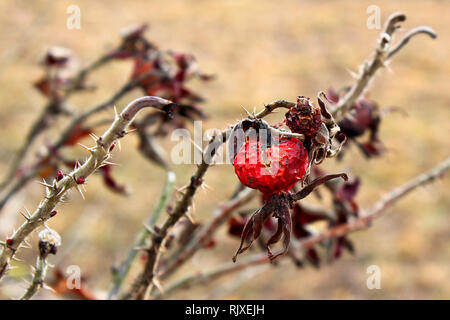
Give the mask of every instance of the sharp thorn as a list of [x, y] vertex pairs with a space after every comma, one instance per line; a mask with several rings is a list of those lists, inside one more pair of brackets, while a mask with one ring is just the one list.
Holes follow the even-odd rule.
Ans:
[[114, 104], [113, 110], [114, 108], [114, 112], [116, 119], [120, 119], [121, 115], [120, 117], [120, 114], [117, 109], [115, 105]]
[[149, 226], [150, 225], [143, 223], [145, 224], [143, 224], [146, 229], [149, 233], [153, 235], [157, 235], [157, 233], [154, 229], [153, 227]]
[[153, 277], [152, 281], [155, 286], [157, 287], [161, 294], [162, 295], [163, 295], [164, 297], [165, 293], [161, 284], [157, 278]]
[[138, 130], [136, 129], [129, 129], [131, 130], [127, 130], [125, 133], [125, 135], [127, 135], [136, 131]]
[[14, 256], [10, 259], [14, 260], [12, 261], [23, 262], [25, 261], [21, 259]]
[[148, 246], [136, 246], [138, 247], [134, 247], [133, 250], [138, 251], [147, 251], [151, 248]]
[[56, 293], [56, 291], [51, 287], [44, 283], [42, 284], [42, 288], [50, 291], [54, 293]]
[[94, 147], [88, 147], [80, 143], [78, 143], [79, 145], [91, 153], [91, 154], [94, 153], [95, 149], [94, 151]]
[[[192, 216], [189, 212], [186, 212], [185, 215], [192, 224], [195, 224], [195, 222]], [[193, 207], [193, 211], [195, 211], [194, 206], [191, 207]]]
[[105, 165], [120, 166], [120, 164], [107, 161], [103, 161], [102, 165], [103, 164]]
[[46, 187], [47, 188], [52, 188], [52, 186], [46, 183], [45, 180], [43, 181], [37, 181], [38, 183]]
[[85, 199], [85, 197], [80, 187], [79, 186], [78, 184], [76, 187], [76, 188], [80, 194], [83, 199], [84, 201]]
[[252, 114], [243, 106], [240, 107], [246, 112], [248, 116], [252, 116]]
[[26, 221], [29, 221], [30, 219], [28, 216], [23, 213], [19, 211], [19, 213], [23, 216]]

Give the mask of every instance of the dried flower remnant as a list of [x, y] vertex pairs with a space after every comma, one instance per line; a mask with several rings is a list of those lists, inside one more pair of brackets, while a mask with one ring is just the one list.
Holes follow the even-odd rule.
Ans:
[[52, 46], [47, 51], [41, 63], [44, 69], [44, 74], [37, 80], [34, 83], [35, 88], [39, 90], [43, 95], [51, 99], [56, 105], [54, 106], [56, 114], [58, 107], [56, 106], [64, 101], [64, 93], [68, 90], [80, 91], [85, 90], [92, 89], [92, 88], [76, 77], [79, 70], [79, 62], [71, 49], [57, 46]]
[[41, 231], [38, 235], [39, 241], [39, 250], [41, 257], [46, 257], [50, 254], [56, 254], [58, 248], [61, 244], [61, 238], [59, 234], [55, 231], [53, 229], [47, 228]]
[[[329, 216], [318, 214], [310, 210], [301, 204], [297, 202], [293, 207], [292, 211], [293, 229], [293, 234], [296, 239], [304, 239], [314, 235], [310, 228], [310, 224], [320, 221], [327, 221], [331, 218]], [[314, 267], [318, 268], [320, 265], [320, 257], [318, 252], [316, 248], [310, 247], [305, 250], [304, 254], [306, 258]]]
[[[323, 92], [319, 92], [318, 97], [318, 101], [319, 107], [314, 106], [308, 97], [300, 96], [297, 99], [297, 104], [289, 109], [285, 116], [285, 123], [292, 132], [302, 134], [305, 136], [304, 144], [308, 151], [309, 158], [311, 163], [318, 164], [322, 163], [325, 158], [336, 156], [347, 139], [341, 131], [327, 107], [325, 102], [327, 99]], [[338, 142], [335, 148], [333, 140], [335, 137]]]
[[122, 185], [117, 182], [114, 178], [112, 174], [112, 165], [106, 164], [108, 165], [102, 166], [99, 170], [103, 177], [103, 181], [106, 186], [112, 191], [123, 195], [128, 195], [128, 191], [125, 185]]
[[142, 55], [146, 53], [149, 50], [157, 49], [155, 45], [147, 40], [144, 35], [146, 30], [148, 29], [148, 24], [135, 24], [125, 27], [120, 30], [120, 34], [122, 39], [120, 46], [109, 54], [110, 57], [116, 59], [125, 59]]
[[78, 124], [71, 130], [70, 135], [66, 140], [65, 138], [64, 146], [73, 146], [78, 145], [79, 141], [93, 133], [93, 128], [89, 127], [82, 126]]
[[[338, 122], [338, 124], [344, 134], [353, 142], [357, 145], [364, 155], [368, 158], [379, 156], [385, 152], [385, 148], [379, 137], [379, 128], [382, 120], [381, 111], [377, 103], [364, 97], [361, 97], [350, 107], [347, 115]], [[330, 88], [329, 93], [330, 100], [335, 104], [339, 102], [341, 95]], [[362, 142], [358, 141], [367, 134], [369, 134], [367, 140]], [[340, 153], [339, 159], [341, 159], [344, 153]]]
[[292, 132], [304, 134], [308, 136], [314, 137], [319, 130], [322, 124], [321, 113], [319, 108], [313, 105], [308, 97], [299, 96], [297, 100], [297, 104], [288, 111], [285, 115], [286, 121], [285, 119], [286, 124]]

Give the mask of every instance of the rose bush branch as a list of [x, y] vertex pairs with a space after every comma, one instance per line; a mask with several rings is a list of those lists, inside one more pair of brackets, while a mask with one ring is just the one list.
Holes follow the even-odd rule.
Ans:
[[45, 279], [48, 267], [49, 267], [47, 259], [39, 255], [37, 258], [36, 264], [31, 282], [23, 296], [19, 299], [24, 300], [28, 300], [32, 298], [44, 285], [44, 281]]
[[[427, 172], [423, 173], [385, 194], [382, 198], [369, 208], [364, 211], [361, 217], [347, 223], [338, 225], [318, 234], [301, 241], [295, 247], [295, 249], [306, 249], [325, 240], [342, 236], [368, 227], [373, 220], [379, 216], [409, 193], [421, 186], [428, 184], [441, 177], [450, 167], [450, 158], [448, 158]], [[235, 263], [229, 263], [218, 266], [208, 271], [199, 272], [182, 278], [164, 287], [164, 295], [156, 292], [153, 298], [163, 298], [176, 291], [185, 288], [207, 283], [219, 277], [236, 272], [240, 271], [249, 267], [268, 263], [271, 259], [264, 253], [259, 253], [247, 257]], [[286, 263], [288, 260], [280, 261]]]
[[410, 39], [419, 34], [425, 34], [432, 38], [433, 39], [437, 38], [437, 35], [435, 31], [431, 28], [427, 26], [420, 26], [415, 28], [414, 28], [407, 32], [407, 34], [389, 51], [386, 57], [387, 61], [389, 59], [395, 54], [399, 51], [408, 43]]
[[171, 105], [173, 102], [157, 97], [148, 96], [139, 98], [133, 101], [119, 114], [117, 113], [114, 121], [108, 130], [100, 137], [96, 141], [96, 146], [89, 148], [90, 156], [83, 164], [65, 176], [59, 181], [54, 181], [53, 185], [46, 185], [46, 197], [42, 200], [37, 208], [15, 232], [4, 242], [0, 258], [0, 278], [6, 274], [11, 260], [22, 245], [24, 241], [31, 232], [44, 225], [55, 213], [54, 209], [62, 200], [64, 196], [70, 189], [77, 188], [84, 183], [86, 178], [107, 162], [111, 155], [110, 150], [111, 146], [119, 139], [123, 137], [127, 134], [126, 129], [133, 119], [136, 114], [143, 108], [152, 107], [162, 110], [166, 107]]
[[406, 20], [406, 15], [402, 13], [393, 13], [388, 19], [385, 24], [384, 30], [380, 36], [376, 49], [371, 59], [365, 61], [360, 68], [357, 80], [355, 83], [342, 99], [339, 100], [333, 111], [333, 115], [342, 117], [364, 92], [367, 88], [376, 71], [385, 66], [389, 59], [407, 44], [410, 39], [416, 35], [421, 33], [429, 35], [433, 39], [437, 37], [436, 33], [430, 27], [418, 27], [413, 29], [396, 45], [392, 48], [392, 42], [395, 31], [401, 27], [398, 25]]

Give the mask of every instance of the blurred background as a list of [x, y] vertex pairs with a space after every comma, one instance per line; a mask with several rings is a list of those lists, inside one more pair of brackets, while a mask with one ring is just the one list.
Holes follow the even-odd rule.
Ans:
[[[380, 31], [366, 28], [368, 6], [375, 4], [380, 7], [382, 24], [391, 13], [398, 11], [406, 13], [408, 18], [397, 38], [407, 29], [420, 25], [430, 25], [439, 35], [435, 42], [422, 35], [414, 39], [391, 61], [391, 70], [380, 70], [371, 85], [369, 97], [383, 106], [397, 106], [409, 114], [391, 113], [382, 122], [380, 135], [388, 150], [384, 157], [366, 161], [357, 149], [351, 148], [342, 162], [325, 161], [323, 167], [330, 171], [345, 171], [362, 178], [362, 188], [357, 198], [359, 205], [366, 208], [385, 192], [435, 165], [449, 155], [450, 78], [449, 37], [450, 20], [443, 18], [450, 8], [448, 1], [262, 1], [241, 0], [151, 1], [18, 1], [0, 2], [0, 172], [3, 177], [27, 131], [47, 102], [31, 85], [42, 73], [39, 62], [45, 49], [54, 44], [71, 48], [84, 66], [117, 45], [121, 28], [136, 22], [149, 22], [148, 38], [162, 49], [172, 49], [193, 54], [204, 72], [215, 74], [217, 79], [206, 83], [195, 81], [189, 85], [208, 100], [201, 107], [210, 116], [202, 128], [223, 128], [246, 115], [241, 106], [251, 110], [277, 99], [295, 100], [298, 95], [316, 97], [318, 91], [353, 84], [349, 71], [356, 71], [361, 63], [374, 51]], [[347, 253], [333, 264], [299, 269], [291, 265], [253, 269], [243, 275], [234, 274], [208, 284], [179, 292], [173, 298], [206, 299], [441, 299], [450, 297], [449, 194], [450, 180], [444, 179], [408, 195], [368, 229], [351, 235], [357, 250], [354, 256]], [[59, 208], [59, 214], [48, 224], [62, 235], [64, 256], [59, 266], [79, 265], [88, 287], [102, 297], [109, 288], [112, 266], [123, 258], [141, 224], [156, 205], [166, 173], [137, 154], [135, 137], [131, 135], [122, 140], [122, 152], [115, 153], [113, 160], [123, 165], [114, 169], [117, 180], [127, 184], [132, 193], [126, 198], [105, 189], [99, 177], [89, 178], [85, 201], [76, 193], [70, 194], [70, 201]], [[98, 86], [95, 91], [73, 95], [69, 102], [81, 111], [102, 102], [130, 79], [132, 61], [116, 61], [98, 70], [89, 77], [89, 82]], [[219, 165], [207, 171], [206, 182], [211, 189], [197, 192], [193, 217], [200, 222], [207, 220], [216, 206], [231, 195], [237, 180], [230, 165]], [[238, 238], [230, 238], [223, 227], [215, 238], [216, 246], [200, 252], [183, 268], [171, 280], [230, 261], [239, 243]], [[23, 221], [17, 212], [25, 207], [33, 211], [43, 195], [43, 188], [36, 183], [31, 183], [8, 203], [0, 215], [0, 238], [4, 238]], [[28, 274], [27, 265], [35, 262], [37, 236], [32, 236], [33, 249], [20, 251], [19, 257], [25, 260], [0, 287], [0, 298], [20, 295], [24, 284], [17, 280]], [[81, 8], [81, 30], [68, 30], [66, 8], [73, 3]], [[371, 265], [380, 266], [382, 277], [380, 290], [368, 290], [366, 268]], [[175, 166], [178, 187], [184, 186], [196, 168], [192, 165]], [[61, 120], [34, 145], [35, 151], [46, 141], [54, 141], [68, 120]], [[119, 110], [143, 92], [137, 89], [116, 103]], [[81, 159], [86, 155], [81, 148], [74, 148], [69, 152]], [[42, 291], [37, 298], [53, 299], [62, 297]], [[133, 279], [140, 269], [138, 261], [129, 278]], [[170, 139], [161, 142], [169, 152]]]

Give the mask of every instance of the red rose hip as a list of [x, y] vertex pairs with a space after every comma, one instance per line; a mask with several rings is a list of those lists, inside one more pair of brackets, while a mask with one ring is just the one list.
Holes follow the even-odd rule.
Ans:
[[269, 148], [263, 149], [261, 141], [251, 140], [246, 142], [236, 156], [234, 160], [235, 171], [241, 183], [248, 187], [258, 190], [265, 194], [273, 194], [282, 192], [291, 189], [295, 183], [301, 180], [306, 172], [308, 167], [308, 158], [307, 151], [304, 147], [301, 141], [295, 138], [290, 138], [284, 137], [279, 139], [279, 143]]

